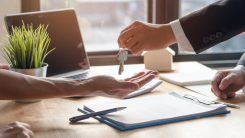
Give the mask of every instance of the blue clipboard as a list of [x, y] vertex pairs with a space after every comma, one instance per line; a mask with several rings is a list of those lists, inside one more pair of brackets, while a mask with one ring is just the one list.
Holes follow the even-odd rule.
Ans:
[[[193, 119], [198, 118], [209, 116], [211, 116], [221, 114], [230, 113], [230, 112], [228, 109], [227, 111], [215, 112], [216, 113], [205, 114], [198, 116], [195, 115], [195, 116], [188, 117], [184, 118], [182, 118], [171, 120], [159, 122], [146, 124], [142, 125], [138, 125], [127, 127], [120, 125], [107, 119], [100, 116], [92, 117], [102, 122], [106, 123], [106, 124], [116, 128], [120, 130], [127, 130], [132, 129], [145, 127], [150, 126], [156, 125], [169, 123], [174, 122], [180, 121]], [[90, 113], [92, 113], [86, 110], [87, 109], [82, 109], [78, 108], [78, 112], [79, 111], [86, 114]]]

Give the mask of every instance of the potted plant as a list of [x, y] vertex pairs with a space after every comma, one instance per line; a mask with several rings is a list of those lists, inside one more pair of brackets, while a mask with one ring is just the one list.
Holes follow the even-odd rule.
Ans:
[[[6, 36], [1, 44], [0, 42], [0, 49], [2, 53], [1, 55], [6, 59], [9, 64], [9, 70], [25, 74], [26, 75], [30, 75], [40, 77], [46, 77], [46, 73], [48, 65], [48, 64], [43, 62], [45, 58], [49, 53], [55, 49], [54, 47], [51, 51], [47, 51], [48, 48], [51, 40], [48, 33], [47, 32], [47, 27], [49, 26], [43, 27], [45, 26], [40, 24], [34, 31], [32, 23], [29, 27], [28, 23], [26, 28], [25, 24], [22, 20], [22, 27], [13, 27], [12, 25], [12, 32], [8, 33], [5, 28], [4, 28], [7, 34], [7, 38]], [[15, 102], [37, 102], [42, 100], [28, 101], [21, 101], [19, 100]]]

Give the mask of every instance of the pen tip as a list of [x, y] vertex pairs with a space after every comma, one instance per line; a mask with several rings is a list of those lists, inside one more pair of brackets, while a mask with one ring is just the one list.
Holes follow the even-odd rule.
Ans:
[[126, 107], [118, 107], [117, 110], [118, 111], [128, 108]]

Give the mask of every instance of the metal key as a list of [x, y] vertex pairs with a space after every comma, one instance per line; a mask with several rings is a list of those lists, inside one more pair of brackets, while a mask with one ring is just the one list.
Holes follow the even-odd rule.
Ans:
[[119, 54], [118, 52], [117, 57], [119, 61], [119, 70], [118, 74], [121, 75], [121, 74], [124, 70], [123, 64], [124, 66], [124, 61], [128, 60], [127, 59], [127, 56], [128, 52], [127, 51], [123, 49], [119, 49]]

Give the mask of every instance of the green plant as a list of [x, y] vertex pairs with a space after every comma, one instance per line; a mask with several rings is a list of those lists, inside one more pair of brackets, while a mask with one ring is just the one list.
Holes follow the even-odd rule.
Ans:
[[55, 48], [47, 52], [51, 39], [50, 40], [49, 35], [47, 32], [47, 27], [49, 26], [44, 27], [44, 25], [39, 24], [39, 27], [34, 30], [32, 24], [29, 26], [27, 23], [27, 30], [24, 23], [22, 20], [23, 25], [21, 26], [23, 27], [13, 27], [12, 25], [12, 32], [9, 34], [6, 30], [5, 28], [4, 28], [7, 34], [7, 37], [5, 37], [3, 43], [0, 43], [0, 49], [2, 53], [1, 55], [6, 59], [13, 69], [14, 68], [19, 68], [24, 69], [37, 68], [42, 67], [43, 62], [45, 58], [49, 53], [55, 49]]

